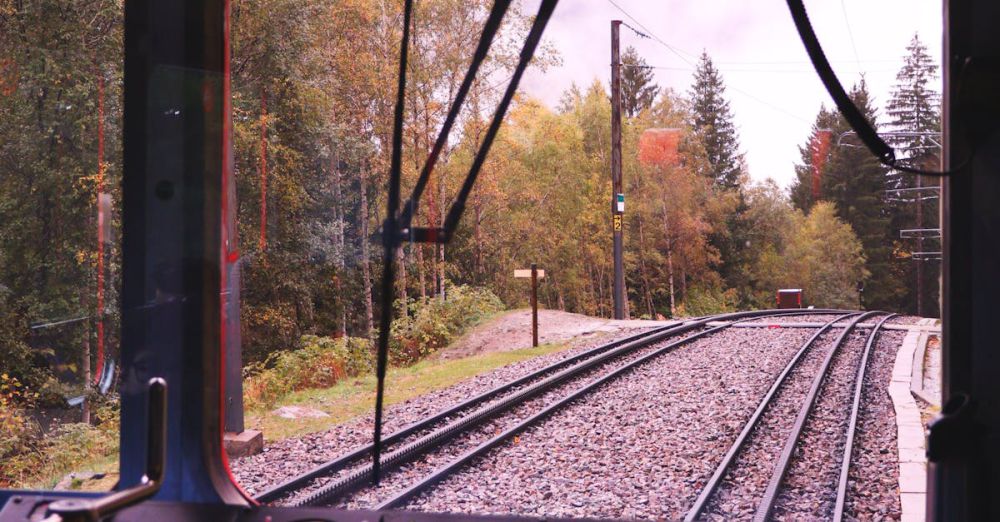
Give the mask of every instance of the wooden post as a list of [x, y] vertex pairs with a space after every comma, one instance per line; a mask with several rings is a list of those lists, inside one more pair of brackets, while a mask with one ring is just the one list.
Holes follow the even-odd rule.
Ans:
[[531, 265], [531, 274], [532, 292], [531, 296], [532, 314], [532, 333], [533, 347], [538, 347], [538, 310], [537, 287], [537, 265], [533, 262]]
[[538, 279], [544, 279], [546, 271], [537, 269], [537, 264], [532, 263], [529, 269], [515, 269], [514, 274], [515, 278], [531, 278], [531, 297], [530, 297], [532, 312], [532, 347], [538, 347], [538, 302], [537, 293]]

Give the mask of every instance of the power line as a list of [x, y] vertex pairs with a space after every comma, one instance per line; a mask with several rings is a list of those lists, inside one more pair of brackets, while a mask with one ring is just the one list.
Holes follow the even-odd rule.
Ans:
[[[620, 6], [613, 0], [607, 0], [611, 4], [646, 32], [640, 35], [646, 38], [650, 38], [659, 43], [665, 47], [693, 68], [697, 68], [695, 64], [680, 53], [682, 52], [694, 56], [667, 43]], [[766, 101], [730, 84], [728, 88], [776, 111], [800, 121], [810, 124], [813, 123], [779, 106]], [[640, 33], [630, 26], [626, 26], [636, 32]]]
[[735, 91], [768, 107], [785, 115], [797, 120], [811, 125], [813, 122], [791, 112], [779, 106], [766, 101], [755, 96], [739, 88], [729, 85], [728, 87]]
[[859, 53], [858, 52], [846, 9], [845, 0], [841, 0], [842, 11], [847, 29], [850, 41], [858, 68], [861, 68]]
[[664, 46], [683, 61], [693, 67], [696, 65], [682, 54], [683, 53], [696, 58], [696, 55], [672, 46], [660, 38], [619, 5], [613, 0], [607, 0], [611, 4], [637, 25], [645, 31], [645, 33], [641, 33], [630, 26], [628, 27], [642, 36], [646, 38], [650, 38]]
[[[726, 74], [733, 73], [755, 73], [778, 74], [815, 74], [814, 69], [777, 69], [755, 68], [725, 68]], [[689, 67], [650, 65], [644, 65], [624, 64], [623, 62], [622, 67], [633, 68], [690, 72], [695, 69]], [[863, 71], [845, 71], [847, 72], [868, 73], [891, 72], [895, 72], [895, 69], [868, 69]]]

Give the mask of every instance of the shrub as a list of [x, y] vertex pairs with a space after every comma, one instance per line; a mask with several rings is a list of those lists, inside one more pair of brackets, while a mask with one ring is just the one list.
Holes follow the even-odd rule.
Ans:
[[[0, 461], [6, 460], [20, 453], [30, 450], [31, 441], [38, 436], [38, 426], [25, 415], [25, 410], [30, 407], [36, 395], [26, 391], [18, 379], [3, 372], [0, 376]], [[5, 471], [0, 477], [0, 487], [6, 482], [7, 478]]]
[[[311, 335], [301, 337], [302, 348], [272, 353], [264, 362], [249, 364], [244, 371], [244, 406], [248, 409], [270, 409], [289, 393], [306, 389], [330, 387], [343, 378], [371, 372], [375, 366], [373, 343], [366, 339], [345, 337], [336, 339]], [[409, 304], [406, 316], [395, 319], [390, 337], [390, 362], [394, 365], [409, 365], [445, 346], [466, 330], [504, 309], [499, 297], [486, 289], [463, 286], [448, 286], [448, 299], [426, 298]]]
[[270, 408], [280, 399], [291, 392], [305, 389], [328, 387], [345, 377], [371, 371], [374, 364], [370, 342], [364, 339], [345, 337], [335, 339], [310, 335], [302, 336], [302, 349], [277, 352], [268, 357], [263, 363], [250, 365], [245, 369], [244, 390], [244, 400], [246, 409]]
[[697, 286], [690, 289], [683, 302], [679, 315], [701, 316], [735, 311], [737, 307], [737, 293], [735, 289], [729, 289], [723, 290], [720, 286], [702, 287]]
[[2, 441], [0, 448], [0, 487], [52, 487], [54, 479], [87, 463], [113, 456], [118, 454], [120, 425], [119, 406], [117, 399], [102, 401], [95, 400], [92, 404], [96, 426], [84, 423], [70, 423], [61, 425], [43, 437], [37, 425], [22, 415], [19, 422], [10, 422], [9, 410], [6, 405], [0, 406], [0, 437]]
[[408, 313], [394, 321], [390, 339], [390, 362], [395, 365], [409, 365], [425, 357], [446, 346], [466, 330], [503, 310], [504, 306], [500, 299], [488, 289], [463, 285], [457, 286], [447, 284], [446, 289], [447, 300], [431, 297], [417, 300], [408, 306]]

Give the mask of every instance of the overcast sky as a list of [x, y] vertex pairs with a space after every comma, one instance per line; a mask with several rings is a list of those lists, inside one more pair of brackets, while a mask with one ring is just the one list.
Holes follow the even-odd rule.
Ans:
[[[667, 43], [675, 52], [653, 38], [645, 39], [623, 26], [621, 33], [622, 50], [632, 44], [649, 65], [663, 67], [654, 71], [657, 84], [686, 94], [690, 88], [693, 66], [702, 50], [706, 50], [722, 73], [751, 176], [759, 181], [771, 177], [784, 187], [794, 178], [793, 163], [799, 160], [798, 146], [805, 141], [820, 104], [833, 105], [812, 69], [783, 0], [561, 0], [544, 38], [559, 51], [563, 65], [529, 73], [520, 89], [554, 108], [563, 92], [574, 82], [584, 88], [597, 77], [607, 86], [610, 78], [610, 21], [616, 18]], [[880, 112], [890, 93], [906, 47], [916, 32], [935, 61], [940, 63], [942, 11], [941, 1], [913, 0], [806, 0], [805, 4], [819, 38], [840, 79], [848, 90], [863, 72]], [[524, 11], [534, 13], [538, 0], [524, 0]]]

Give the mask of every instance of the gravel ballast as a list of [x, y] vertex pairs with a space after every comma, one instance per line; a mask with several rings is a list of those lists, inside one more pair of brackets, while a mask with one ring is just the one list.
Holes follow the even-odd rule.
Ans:
[[794, 351], [812, 334], [809, 330], [777, 329], [773, 330], [727, 330], [687, 345], [646, 365], [585, 398], [447, 480], [430, 493], [413, 501], [409, 507], [426, 511], [551, 516], [585, 516], [639, 518], [681, 517], [693, 498], [777, 374]]
[[859, 431], [856, 436], [852, 464], [850, 469], [845, 513], [850, 519], [871, 520], [899, 520], [902, 515], [898, 490], [898, 476], [897, 431], [893, 404], [887, 390], [892, 376], [892, 369], [896, 353], [907, 333], [899, 331], [882, 331], [875, 348], [874, 346], [865, 380], [863, 400], [858, 422]]
[[[303, 436], [267, 443], [261, 453], [249, 457], [231, 460], [231, 469], [238, 483], [252, 495], [313, 468], [353, 449], [371, 443], [373, 420], [370, 414], [325, 430]], [[611, 337], [589, 340], [569, 349], [514, 363], [468, 379], [455, 385], [385, 408], [384, 433], [391, 433], [432, 414], [510, 381], [527, 375], [544, 367], [612, 341]], [[622, 333], [621, 339], [650, 329], [636, 329]]]
[[[774, 379], [815, 328], [731, 328], [681, 346], [604, 385], [516, 437], [476, 459], [400, 509], [435, 512], [541, 516], [658, 519], [682, 519]], [[831, 377], [821, 389], [815, 418], [809, 418], [774, 515], [783, 520], [830, 518], [856, 370], [869, 328], [853, 332], [833, 362]], [[847, 511], [849, 517], [892, 520], [898, 518], [894, 413], [886, 389], [897, 349], [905, 332], [883, 330], [869, 363], [849, 485]], [[823, 334], [794, 370], [731, 469], [706, 512], [705, 519], [723, 520], [752, 518], [803, 397], [840, 328]], [[644, 348], [554, 388], [388, 474], [378, 489], [369, 487], [332, 503], [338, 508], [372, 508], [451, 460], [596, 378], [693, 331]], [[241, 483], [254, 493], [370, 442], [371, 421], [367, 418], [345, 423], [330, 430], [269, 445], [262, 454], [234, 462], [234, 470]], [[514, 364], [388, 408], [386, 434], [493, 387], [609, 341], [603, 338], [565, 351]], [[834, 315], [816, 314], [774, 322], [807, 321], [827, 323]], [[333, 481], [337, 476], [316, 480], [311, 489]], [[301, 499], [307, 491], [279, 503]]]
[[795, 453], [779, 494], [773, 516], [777, 520], [830, 519], [833, 515], [844, 447], [846, 440], [858, 368], [869, 332], [865, 331], [852, 331], [833, 359], [829, 371], [804, 427]]

